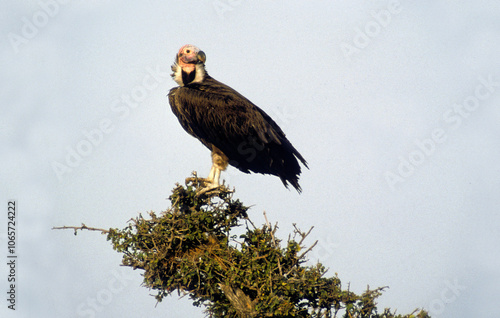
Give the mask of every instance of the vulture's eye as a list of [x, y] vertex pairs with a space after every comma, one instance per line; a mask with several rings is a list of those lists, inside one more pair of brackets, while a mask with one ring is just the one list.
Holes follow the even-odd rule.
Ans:
[[190, 52], [189, 48], [188, 50], [187, 48], [186, 53], [189, 54]]

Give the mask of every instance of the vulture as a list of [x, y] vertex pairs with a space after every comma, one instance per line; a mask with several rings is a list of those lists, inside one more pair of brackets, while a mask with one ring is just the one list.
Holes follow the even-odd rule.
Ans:
[[198, 139], [211, 151], [212, 165], [209, 175], [204, 181], [208, 187], [215, 188], [219, 186], [220, 174], [227, 168], [228, 164], [233, 166], [245, 173], [256, 173], [273, 175], [280, 178], [286, 188], [290, 183], [300, 194], [299, 176], [301, 172], [299, 161], [307, 168], [307, 162], [286, 137], [285, 133], [269, 115], [235, 90], [211, 77], [206, 71], [205, 66], [206, 57], [205, 53], [195, 46], [190, 44], [182, 46], [176, 56], [172, 69], [172, 78], [180, 86], [170, 89], [168, 96], [170, 105], [173, 112], [186, 132]]

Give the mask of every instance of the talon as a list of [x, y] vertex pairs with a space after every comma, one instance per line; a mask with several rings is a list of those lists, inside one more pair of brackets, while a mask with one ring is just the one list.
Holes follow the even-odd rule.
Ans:
[[225, 186], [224, 181], [222, 185], [219, 183], [220, 179], [220, 169], [213, 165], [209, 174], [207, 178], [201, 178], [197, 177], [197, 173], [193, 171], [193, 177], [189, 177], [185, 179], [186, 185], [189, 185], [190, 183], [197, 188], [196, 193], [197, 197], [204, 194], [208, 194], [210, 196], [218, 194], [216, 193], [225, 192], [229, 193], [233, 191], [231, 191]]
[[212, 184], [210, 185], [208, 185], [208, 186], [201, 189], [196, 193], [197, 196], [201, 196], [201, 195], [210, 193], [211, 194], [215, 194], [224, 191], [226, 188], [223, 186]]

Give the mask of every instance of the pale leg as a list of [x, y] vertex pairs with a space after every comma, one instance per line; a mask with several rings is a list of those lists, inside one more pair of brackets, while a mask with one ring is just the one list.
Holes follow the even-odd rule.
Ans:
[[213, 182], [217, 168], [216, 167], [214, 163], [211, 168], [210, 172], [207, 178], [207, 180], [211, 182], [212, 184]]

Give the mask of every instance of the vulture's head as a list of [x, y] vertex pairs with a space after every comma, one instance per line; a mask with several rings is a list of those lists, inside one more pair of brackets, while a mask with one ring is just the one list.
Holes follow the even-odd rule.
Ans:
[[180, 48], [179, 52], [177, 53], [175, 61], [172, 67], [173, 74], [172, 75], [173, 79], [181, 86], [183, 86], [192, 83], [197, 83], [202, 82], [206, 74], [204, 66], [206, 59], [205, 53], [195, 46], [188, 44]]

